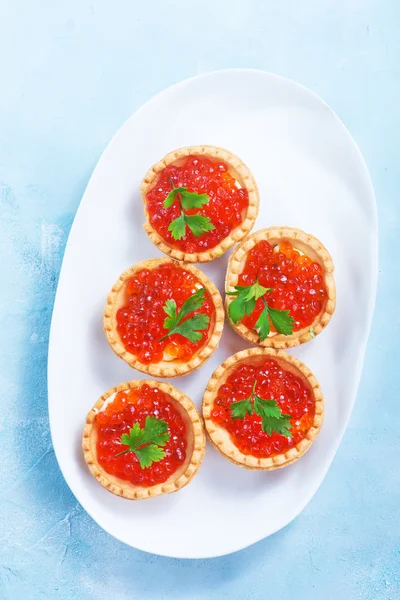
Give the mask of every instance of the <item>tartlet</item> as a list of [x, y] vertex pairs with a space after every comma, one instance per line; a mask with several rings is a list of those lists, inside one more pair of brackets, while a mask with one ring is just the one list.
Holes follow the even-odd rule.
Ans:
[[[229, 322], [238, 334], [250, 342], [266, 347], [286, 348], [298, 345], [311, 340], [323, 330], [329, 322], [335, 310], [336, 296], [333, 261], [328, 251], [317, 238], [299, 229], [288, 227], [271, 227], [253, 233], [236, 248], [229, 259], [225, 285], [226, 295], [225, 306]], [[237, 293], [237, 286], [251, 286], [256, 282], [268, 290], [262, 297], [258, 298], [254, 309], [242, 318], [234, 320], [231, 305]], [[291, 324], [285, 333], [278, 333], [270, 317], [267, 337], [262, 338], [258, 320], [262, 311], [269, 308], [281, 311], [278, 316], [282, 315]]]
[[[256, 348], [239, 352], [227, 359], [213, 374], [207, 386], [203, 399], [203, 417], [208, 435], [215, 448], [226, 458], [235, 464], [252, 470], [274, 470], [294, 463], [308, 450], [319, 433], [323, 419], [323, 396], [318, 383], [311, 371], [298, 359], [280, 350]], [[238, 418], [238, 408], [243, 416]]]
[[[130, 500], [144, 499], [178, 491], [192, 480], [201, 465], [205, 450], [205, 435], [200, 415], [191, 400], [184, 394], [173, 386], [161, 382], [140, 380], [123, 383], [109, 390], [101, 396], [88, 414], [84, 430], [82, 445], [86, 461], [92, 474], [102, 486], [112, 493]], [[137, 454], [119, 440], [125, 435], [129, 435], [131, 428], [146, 428], [149, 419], [153, 419], [156, 424], [163, 423], [165, 433], [158, 449], [164, 456], [154, 461], [151, 465], [142, 467], [139, 459], [144, 460], [143, 446], [148, 447], [149, 443], [142, 445], [142, 454]]]
[[[221, 297], [215, 285], [198, 269], [192, 265], [178, 262], [168, 258], [146, 260], [138, 263], [121, 275], [110, 291], [104, 313], [104, 328], [107, 339], [113, 351], [133, 368], [153, 376], [169, 378], [185, 375], [200, 367], [211, 355], [219, 344], [224, 322], [224, 311]], [[203, 294], [203, 302], [202, 306], [190, 311], [183, 321], [195, 318], [205, 322], [197, 329], [197, 341], [192, 341], [178, 332], [170, 336], [171, 329], [165, 328], [165, 321], [169, 312], [168, 303], [175, 302], [177, 315], [185, 300], [197, 293]]]
[[[220, 256], [237, 242], [241, 241], [249, 233], [253, 226], [258, 213], [259, 201], [258, 187], [249, 169], [237, 156], [220, 147], [203, 145], [181, 148], [171, 152], [149, 169], [143, 180], [141, 190], [146, 219], [144, 227], [152, 242], [164, 253], [176, 259], [191, 262], [208, 262]], [[195, 235], [188, 225], [184, 225], [184, 236], [174, 240], [173, 233], [169, 230], [170, 224], [182, 214], [191, 217], [195, 214], [205, 218], [212, 230], [197, 231]], [[183, 207], [179, 196], [171, 205], [164, 206], [167, 196], [176, 187], [197, 194], [206, 194], [205, 204], [198, 204], [192, 209]]]

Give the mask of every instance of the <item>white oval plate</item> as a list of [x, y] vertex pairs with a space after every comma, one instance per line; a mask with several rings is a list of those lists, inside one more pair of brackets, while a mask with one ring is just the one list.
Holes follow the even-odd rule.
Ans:
[[[51, 328], [48, 377], [51, 432], [57, 458], [66, 481], [81, 504], [101, 527], [126, 544], [152, 553], [183, 558], [213, 557], [237, 551], [275, 532], [295, 518], [312, 498], [326, 474], [347, 426], [358, 387], [375, 300], [377, 272], [377, 216], [373, 190], [367, 169], [353, 139], [329, 107], [317, 96], [296, 83], [271, 74], [250, 70], [228, 70], [188, 79], [155, 96], [123, 125], [102, 155], [85, 192], [72, 228], [61, 272]], [[142, 230], [143, 210], [139, 194], [140, 181], [149, 167], [171, 149], [196, 144], [215, 144], [232, 150], [249, 165], [259, 185], [261, 197], [260, 213], [254, 230], [273, 225], [287, 225], [301, 228], [319, 237], [332, 254], [336, 266], [337, 310], [328, 328], [314, 340], [293, 351], [314, 371], [324, 391], [326, 407], [325, 420], [320, 436], [305, 457], [292, 466], [270, 473], [246, 471], [227, 462], [209, 444], [202, 468], [189, 486], [176, 494], [132, 503], [109, 493], [92, 478], [85, 464], [81, 449], [81, 436], [87, 412], [104, 391], [122, 381], [144, 377], [115, 356], [108, 346], [102, 330], [102, 313], [108, 291], [121, 272], [138, 261], [161, 255]], [[202, 393], [213, 370], [229, 355], [248, 346], [226, 323], [220, 348], [199, 372], [172, 381], [200, 406]], [[228, 255], [202, 267], [222, 291]]]

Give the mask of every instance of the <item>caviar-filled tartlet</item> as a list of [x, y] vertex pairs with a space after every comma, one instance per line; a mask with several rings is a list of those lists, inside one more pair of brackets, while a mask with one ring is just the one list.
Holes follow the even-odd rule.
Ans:
[[154, 381], [131, 381], [112, 388], [102, 395], [87, 416], [83, 437], [83, 448], [85, 459], [93, 476], [110, 492], [131, 500], [143, 499], [177, 491], [191, 481], [201, 464], [205, 449], [205, 436], [200, 415], [190, 399], [176, 388], [168, 384]]
[[214, 146], [193, 146], [179, 149], [169, 153], [149, 170], [141, 184], [141, 193], [144, 204], [146, 220], [144, 227], [153, 243], [163, 252], [176, 259], [191, 262], [208, 262], [222, 255], [226, 250], [246, 236], [252, 228], [258, 213], [259, 197], [257, 185], [249, 169], [239, 158], [228, 151]]
[[214, 373], [207, 386], [203, 400], [203, 415], [207, 432], [212, 443], [223, 456], [236, 464], [249, 469], [262, 470], [272, 470], [286, 466], [298, 460], [309, 448], [319, 433], [323, 417], [323, 397], [317, 381], [309, 369], [298, 359], [280, 350], [254, 348], [239, 352], [226, 360]]
[[226, 280], [226, 308], [229, 321], [236, 332], [252, 343], [267, 347], [284, 348], [298, 345], [312, 339], [328, 324], [335, 309], [336, 293], [333, 273], [334, 267], [330, 254], [318, 239], [298, 229], [286, 227], [272, 227], [254, 233], [238, 246], [231, 256], [228, 265]]
[[224, 320], [224, 313], [221, 296], [213, 283], [196, 267], [169, 259], [163, 258], [139, 262], [121, 275], [109, 294], [104, 314], [104, 327], [107, 338], [114, 352], [137, 370], [159, 377], [173, 377], [185, 375], [201, 366], [211, 355], [218, 345], [222, 332]]

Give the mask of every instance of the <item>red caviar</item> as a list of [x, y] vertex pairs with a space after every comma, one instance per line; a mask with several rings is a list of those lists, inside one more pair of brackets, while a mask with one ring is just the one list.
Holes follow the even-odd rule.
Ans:
[[[104, 469], [108, 473], [135, 485], [147, 487], [165, 482], [178, 468], [182, 466], [186, 458], [187, 442], [187, 427], [180, 413], [174, 405], [169, 396], [160, 390], [144, 384], [140, 388], [118, 392], [112, 402], [102, 411], [96, 415], [96, 422], [98, 438], [97, 443], [97, 454], [98, 462]], [[163, 448], [166, 454], [165, 458], [149, 467], [142, 469], [135, 452], [128, 452], [117, 457], [114, 456], [128, 447], [120, 442], [122, 433], [128, 434], [133, 425], [138, 422], [143, 429], [147, 416], [154, 416], [167, 422], [170, 437], [167, 443]]]
[[[212, 420], [226, 429], [230, 434], [233, 442], [242, 453], [261, 458], [271, 457], [283, 453], [296, 446], [306, 435], [313, 423], [315, 411], [315, 404], [311, 390], [303, 378], [285, 369], [275, 359], [266, 359], [256, 364], [250, 364], [242, 363], [231, 372], [224, 384], [220, 385], [211, 415]], [[280, 407], [283, 414], [291, 414], [292, 437], [288, 438], [278, 433], [268, 434], [261, 429], [261, 417], [255, 413], [251, 415], [247, 414], [243, 419], [232, 419], [230, 406], [232, 402], [248, 398], [251, 394], [254, 381], [256, 381], [255, 394], [264, 399], [274, 399]]]
[[[257, 279], [261, 286], [274, 289], [264, 296], [269, 306], [281, 310], [289, 310], [291, 315], [295, 320], [294, 331], [310, 326], [323, 309], [327, 299], [327, 293], [321, 265], [306, 255], [301, 255], [289, 241], [280, 241], [279, 246], [279, 252], [274, 252], [273, 248], [269, 242], [263, 240], [256, 244], [248, 254], [244, 268], [239, 277], [238, 284], [243, 286], [252, 285]], [[250, 315], [243, 318], [242, 323], [250, 329], [254, 329], [257, 320], [264, 306], [262, 299], [258, 299], [255, 309]]]
[[199, 280], [190, 272], [176, 265], [170, 264], [163, 264], [152, 270], [142, 269], [127, 283], [125, 294], [125, 305], [118, 310], [116, 315], [117, 323], [117, 330], [124, 346], [127, 351], [137, 356], [142, 363], [156, 363], [162, 361], [164, 351], [176, 358], [186, 362], [202, 347], [206, 344], [209, 337], [214, 307], [211, 296], [206, 289], [205, 294], [205, 302], [201, 308], [189, 314], [184, 320], [191, 317], [195, 314], [206, 314], [211, 318], [207, 329], [201, 331], [202, 339], [194, 343], [179, 334], [174, 334], [161, 341], [159, 340], [169, 331], [163, 327], [166, 316], [163, 308], [167, 299], [175, 300], [178, 312], [186, 300], [199, 289]]
[[[202, 156], [189, 156], [177, 164], [169, 165], [162, 171], [156, 185], [146, 194], [147, 208], [151, 225], [169, 245], [186, 253], [193, 253], [205, 251], [213, 248], [229, 235], [231, 231], [242, 223], [245, 217], [249, 202], [247, 189], [236, 187], [236, 179], [228, 172], [228, 165], [223, 162]], [[171, 222], [179, 216], [181, 212], [177, 201], [169, 208], [164, 208], [163, 204], [171, 189], [171, 180], [175, 187], [186, 187], [188, 191], [208, 194], [210, 198], [209, 202], [200, 208], [185, 211], [187, 215], [198, 214], [208, 217], [216, 228], [197, 237], [187, 228], [184, 238], [175, 241], [168, 229]]]

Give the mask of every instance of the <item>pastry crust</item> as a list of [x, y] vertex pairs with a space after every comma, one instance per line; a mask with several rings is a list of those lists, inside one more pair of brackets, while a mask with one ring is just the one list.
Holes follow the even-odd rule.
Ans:
[[254, 233], [241, 243], [232, 254], [229, 259], [225, 285], [226, 292], [234, 291], [234, 286], [238, 285], [238, 278], [243, 268], [247, 254], [259, 241], [266, 240], [272, 245], [277, 244], [281, 241], [287, 240], [296, 248], [320, 264], [322, 268], [328, 297], [324, 308], [311, 325], [294, 332], [288, 336], [281, 334], [274, 334], [261, 341], [257, 332], [250, 329], [241, 323], [233, 323], [229, 317], [228, 307], [235, 297], [227, 295], [225, 299], [225, 307], [228, 320], [235, 331], [245, 339], [251, 343], [266, 347], [285, 348], [296, 346], [309, 341], [323, 330], [329, 322], [334, 312], [336, 304], [336, 292], [334, 276], [334, 265], [330, 254], [321, 242], [313, 236], [297, 228], [285, 227], [271, 227]]
[[[168, 153], [164, 158], [150, 168], [145, 176], [141, 185], [141, 192], [146, 219], [144, 227], [152, 242], [164, 253], [178, 260], [194, 263], [199, 262], [208, 262], [220, 256], [236, 243], [244, 239], [252, 229], [259, 210], [259, 194], [256, 182], [248, 167], [235, 155], [221, 147], [202, 145], [181, 148]], [[246, 216], [240, 225], [232, 230], [230, 234], [215, 247], [206, 251], [195, 253], [186, 253], [176, 248], [171, 247], [157, 232], [150, 223], [146, 203], [146, 194], [156, 183], [159, 173], [168, 166], [190, 155], [204, 156], [223, 161], [228, 165], [230, 173], [240, 184], [243, 188], [247, 189], [249, 197], [249, 203]]]
[[[221, 295], [216, 287], [199, 269], [187, 263], [179, 263], [169, 258], [152, 259], [139, 262], [122, 273], [108, 295], [107, 302], [104, 312], [104, 329], [108, 342], [115, 353], [132, 367], [140, 371], [156, 377], [171, 378], [185, 375], [199, 368], [212, 354], [218, 346], [224, 325], [224, 310]], [[116, 314], [118, 310], [124, 303], [125, 285], [134, 275], [138, 271], [145, 268], [151, 270], [163, 264], [173, 264], [193, 274], [211, 295], [215, 310], [210, 337], [207, 343], [198, 350], [189, 361], [185, 362], [178, 359], [170, 361], [161, 361], [157, 363], [144, 364], [133, 354], [127, 351], [123, 345], [117, 330]]]
[[[307, 366], [299, 360], [281, 350], [258, 348], [253, 348], [238, 352], [223, 362], [214, 372], [208, 384], [203, 399], [202, 410], [207, 433], [214, 447], [226, 458], [233, 463], [251, 470], [273, 470], [287, 466], [298, 460], [310, 447], [319, 433], [322, 424], [324, 411], [323, 396], [319, 385], [315, 377]], [[226, 380], [232, 369], [242, 362], [256, 362], [261, 358], [272, 357], [284, 368], [293, 372], [297, 375], [302, 377], [312, 391], [315, 402], [315, 414], [313, 424], [303, 439], [297, 445], [286, 452], [267, 458], [261, 458], [243, 454], [233, 442], [229, 433], [226, 429], [212, 421], [211, 414], [216, 394], [219, 388]]]
[[[139, 500], [175, 492], [182, 488], [189, 483], [197, 472], [203, 460], [205, 449], [205, 437], [204, 430], [200, 415], [191, 400], [177, 388], [166, 383], [148, 380], [137, 380], [119, 384], [102, 395], [88, 414], [82, 440], [82, 446], [86, 462], [92, 474], [102, 486], [112, 493], [130, 500]], [[188, 448], [192, 452], [188, 452], [185, 462], [166, 482], [149, 487], [136, 486], [130, 482], [121, 479], [106, 472], [98, 462], [96, 449], [97, 431], [95, 420], [97, 413], [102, 410], [108, 400], [112, 398], [119, 391], [134, 389], [145, 384], [159, 389], [166, 394], [180, 412], [188, 427]]]

